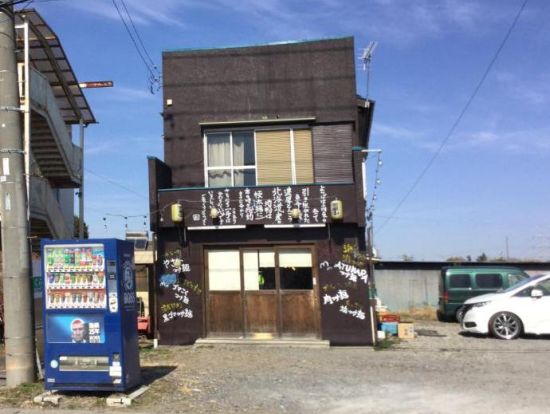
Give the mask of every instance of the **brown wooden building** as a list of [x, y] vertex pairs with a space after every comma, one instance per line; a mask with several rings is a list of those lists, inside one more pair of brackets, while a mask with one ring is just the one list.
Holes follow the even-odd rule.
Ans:
[[[335, 345], [368, 345], [374, 342], [374, 317], [369, 300], [370, 277], [358, 253], [365, 250], [364, 230], [365, 222], [362, 175], [362, 148], [367, 148], [374, 103], [356, 96], [355, 59], [353, 38], [342, 38], [317, 41], [219, 49], [170, 51], [163, 54], [163, 76], [164, 162], [149, 157], [151, 226], [157, 234], [158, 258], [156, 282], [156, 332], [161, 344], [190, 344], [201, 338], [314, 338], [326, 340]], [[337, 210], [341, 206], [344, 214], [339, 219]], [[181, 221], [177, 219], [179, 205], [182, 210]]]

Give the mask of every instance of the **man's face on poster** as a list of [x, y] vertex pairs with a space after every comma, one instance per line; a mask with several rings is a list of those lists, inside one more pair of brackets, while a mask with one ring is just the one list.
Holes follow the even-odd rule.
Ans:
[[71, 337], [74, 343], [75, 342], [84, 342], [85, 338], [85, 328], [84, 323], [82, 320], [79, 319], [75, 320], [71, 323], [71, 333], [72, 331]]

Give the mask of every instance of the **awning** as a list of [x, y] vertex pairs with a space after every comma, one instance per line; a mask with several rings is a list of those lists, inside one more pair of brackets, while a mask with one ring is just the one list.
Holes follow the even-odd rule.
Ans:
[[[95, 118], [78, 82], [60, 42], [57, 36], [35, 9], [26, 9], [16, 12], [16, 25], [23, 24], [26, 20], [29, 24], [29, 51], [31, 63], [35, 68], [47, 78], [52, 88], [62, 115], [67, 124], [77, 124], [82, 120], [84, 124], [96, 123]], [[22, 51], [24, 47], [24, 35], [23, 30], [17, 30], [17, 48]], [[18, 59], [23, 60], [22, 53]]]

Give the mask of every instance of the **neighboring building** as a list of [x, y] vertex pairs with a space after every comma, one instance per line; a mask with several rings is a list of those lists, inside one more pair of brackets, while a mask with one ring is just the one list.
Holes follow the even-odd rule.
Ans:
[[[16, 12], [17, 60], [18, 64], [21, 106], [24, 106], [28, 99], [30, 106], [29, 115], [21, 114], [22, 140], [28, 140], [30, 148], [29, 165], [29, 178], [30, 238], [32, 243], [33, 279], [36, 317], [37, 324], [41, 325], [41, 282], [39, 260], [39, 244], [41, 238], [69, 239], [74, 237], [74, 206], [75, 190], [82, 185], [82, 149], [73, 142], [72, 126], [82, 123], [82, 127], [95, 122], [94, 117], [58, 38], [53, 31], [34, 9]], [[29, 75], [27, 84], [25, 74], [25, 31], [23, 27], [24, 23], [28, 23], [28, 41]]]
[[33, 9], [17, 12], [15, 24], [19, 26], [27, 22], [29, 29], [29, 56], [30, 60], [29, 77], [29, 97], [25, 97], [25, 47], [24, 30], [20, 26], [17, 30], [17, 39], [21, 102], [24, 104], [26, 98], [30, 98], [30, 186], [29, 197], [31, 222], [30, 231], [34, 249], [38, 247], [40, 238], [52, 238], [57, 239], [74, 238], [74, 203], [75, 189], [80, 187], [82, 182], [82, 149], [72, 142], [72, 126], [81, 124], [86, 125], [96, 122], [60, 42], [59, 38], [38, 13]]
[[[357, 253], [365, 250], [365, 228], [361, 149], [367, 147], [374, 103], [356, 96], [355, 59], [353, 38], [314, 41], [221, 49], [172, 51], [163, 53], [164, 133], [165, 161], [149, 158], [151, 227], [157, 234], [158, 252], [156, 294], [157, 336], [162, 344], [190, 344], [201, 338], [246, 338], [257, 339], [304, 338], [329, 340], [331, 344], [355, 345], [373, 344], [375, 335], [374, 317], [369, 299], [369, 278]], [[343, 207], [343, 218], [330, 211], [339, 201]], [[177, 222], [177, 204], [183, 209], [183, 221]]]

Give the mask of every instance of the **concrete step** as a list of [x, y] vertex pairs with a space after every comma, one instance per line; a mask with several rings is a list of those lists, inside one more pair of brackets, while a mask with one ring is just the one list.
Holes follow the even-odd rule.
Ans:
[[330, 344], [328, 340], [324, 340], [305, 338], [265, 339], [243, 338], [202, 338], [195, 341], [194, 348], [231, 345], [247, 345], [258, 346], [281, 347], [319, 348], [323, 348], [327, 349], [330, 348]]

